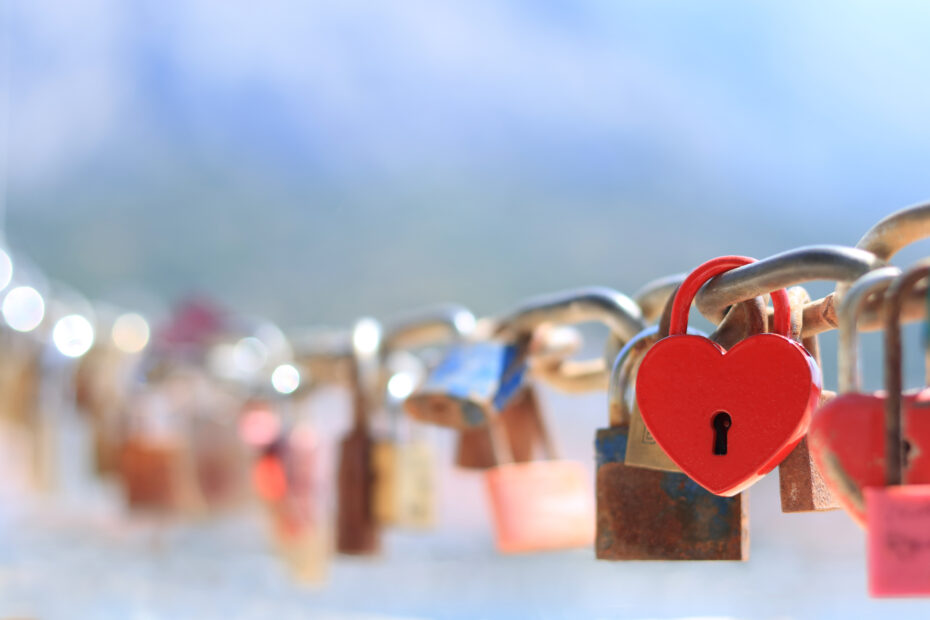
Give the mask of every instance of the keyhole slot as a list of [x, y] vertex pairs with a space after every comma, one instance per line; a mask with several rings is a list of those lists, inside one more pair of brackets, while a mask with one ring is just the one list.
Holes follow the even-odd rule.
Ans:
[[714, 436], [713, 455], [726, 455], [728, 447], [727, 444], [727, 438], [728, 432], [732, 424], [731, 416], [725, 410], [715, 413], [712, 419], [712, 426], [714, 430]]

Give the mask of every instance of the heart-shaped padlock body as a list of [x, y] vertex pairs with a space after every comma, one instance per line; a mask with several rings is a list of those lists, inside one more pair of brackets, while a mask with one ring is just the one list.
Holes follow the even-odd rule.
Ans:
[[[686, 335], [670, 336], [656, 343], [644, 357], [637, 376], [636, 395], [642, 417], [653, 437], [682, 471], [707, 490], [718, 495], [731, 496], [745, 489], [774, 468], [795, 446], [805, 434], [821, 390], [820, 372], [813, 359], [801, 345], [781, 335], [765, 333], [752, 336], [740, 342], [728, 351], [705, 337]], [[726, 425], [720, 426], [721, 416], [726, 416]]]
[[[857, 523], [864, 526], [866, 518], [864, 487], [885, 487], [885, 415], [883, 394], [848, 393], [840, 395], [821, 406], [814, 414], [809, 431], [809, 446], [815, 460], [827, 483], [843, 507]], [[902, 401], [903, 431], [906, 443], [907, 465], [903, 472], [905, 484], [930, 484], [930, 387], [919, 392], [906, 394]]]

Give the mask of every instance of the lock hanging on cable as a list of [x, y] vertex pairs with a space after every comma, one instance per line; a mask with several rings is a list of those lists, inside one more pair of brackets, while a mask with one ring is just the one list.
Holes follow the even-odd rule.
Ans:
[[[922, 446], [929, 437], [926, 427], [917, 430], [912, 423], [919, 417], [927, 418], [930, 411], [930, 389], [924, 388], [917, 395], [911, 394], [908, 419], [904, 417], [905, 403], [902, 372], [902, 346], [900, 316], [905, 294], [919, 282], [930, 277], [930, 260], [925, 260], [895, 279], [885, 295], [885, 378], [886, 396], [884, 400], [884, 485], [865, 487], [869, 588], [872, 597], [930, 596], [930, 484], [907, 484], [904, 477], [912, 455], [920, 456], [912, 442], [919, 438]], [[925, 341], [925, 358], [930, 347]]]
[[[897, 267], [885, 267], [870, 272], [858, 280], [845, 292], [839, 308], [839, 395], [816, 410], [810, 429], [810, 448], [832, 491], [843, 507], [858, 524], [864, 525], [866, 520], [865, 487], [883, 486], [886, 472], [884, 435], [881, 431], [885, 414], [887, 393], [861, 394], [858, 372], [857, 337], [857, 319], [861, 310], [870, 300], [882, 295], [901, 273]], [[909, 459], [903, 473], [905, 484], [930, 484], [930, 392], [923, 390], [904, 394], [902, 415], [906, 442], [911, 446]], [[930, 366], [927, 380], [930, 385]]]
[[709, 261], [690, 274], [675, 296], [669, 335], [650, 348], [642, 362], [636, 381], [636, 398], [644, 421], [655, 439], [675, 463], [694, 480], [712, 492], [721, 495], [733, 495], [748, 487], [781, 462], [803, 437], [821, 390], [820, 371], [804, 347], [788, 338], [790, 310], [784, 288], [771, 293], [775, 307], [775, 333], [756, 334], [741, 341], [728, 351], [705, 337], [686, 335], [689, 308], [696, 292], [710, 277], [755, 260], [744, 257], [727, 256]]
[[705, 490], [685, 474], [627, 465], [625, 461], [629, 440], [631, 407], [626, 396], [635, 378], [635, 371], [647, 350], [659, 339], [660, 327], [652, 327], [643, 331], [625, 345], [615, 360], [610, 378], [608, 395], [610, 427], [597, 430], [595, 441], [597, 470], [596, 479], [597, 514], [595, 552], [600, 560], [747, 560], [749, 551], [748, 506], [743, 493], [732, 497], [720, 497]]

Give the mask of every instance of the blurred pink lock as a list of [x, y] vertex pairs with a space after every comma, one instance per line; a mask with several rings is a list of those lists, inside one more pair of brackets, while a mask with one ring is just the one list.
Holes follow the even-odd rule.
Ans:
[[875, 597], [930, 596], [930, 485], [907, 485], [888, 487], [871, 487], [865, 489], [867, 507], [869, 584], [870, 594]]
[[522, 463], [510, 463], [491, 468], [484, 473], [493, 514], [497, 547], [502, 553], [515, 553], [574, 548], [593, 545], [595, 533], [595, 516], [592, 487], [585, 468], [578, 462], [562, 460], [547, 460]]

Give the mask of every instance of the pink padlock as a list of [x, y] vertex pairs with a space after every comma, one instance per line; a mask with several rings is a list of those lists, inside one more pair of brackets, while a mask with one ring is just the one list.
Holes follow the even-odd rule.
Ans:
[[902, 380], [900, 317], [902, 299], [918, 281], [930, 276], [930, 260], [925, 260], [896, 279], [887, 290], [885, 304], [885, 377], [886, 388], [885, 407], [885, 464], [886, 478], [884, 487], [868, 487], [864, 490], [866, 505], [869, 593], [874, 597], [930, 597], [930, 484], [903, 485], [908, 453], [902, 430]]

